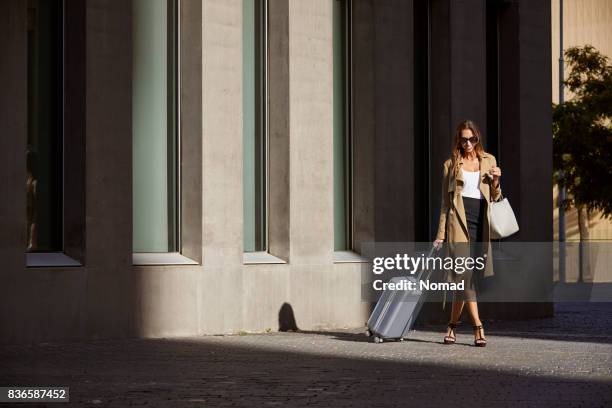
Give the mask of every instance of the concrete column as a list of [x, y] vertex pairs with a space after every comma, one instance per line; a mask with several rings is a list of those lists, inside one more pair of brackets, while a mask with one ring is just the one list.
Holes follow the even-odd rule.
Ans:
[[133, 315], [130, 306], [138, 294], [131, 271], [132, 265], [132, 197], [131, 76], [132, 58], [131, 1], [101, 0], [87, 1], [86, 24], [86, 91], [87, 95], [86, 118], [86, 205], [87, 327], [87, 334], [92, 337], [125, 336], [131, 326]]
[[414, 201], [418, 198], [414, 194], [415, 185], [414, 180], [414, 120], [413, 77], [414, 73], [413, 26], [413, 1], [397, 0], [374, 1], [374, 79], [376, 84], [374, 89], [375, 107], [375, 130], [376, 134], [375, 151], [375, 238], [377, 242], [392, 241], [415, 241], [415, 222]]
[[242, 69], [242, 0], [203, 0], [202, 5], [202, 121], [203, 125], [202, 142], [202, 234], [203, 256], [202, 261], [205, 271], [201, 281], [201, 327], [205, 327], [207, 332], [220, 332], [237, 331], [241, 325], [242, 270], [243, 242], [243, 186]]
[[450, 57], [451, 42], [449, 26], [450, 14], [450, 5], [448, 0], [431, 0], [430, 17], [430, 60], [429, 64], [430, 82], [430, 133], [431, 137], [430, 146], [430, 173], [432, 182], [430, 196], [432, 200], [430, 204], [431, 208], [430, 212], [432, 219], [432, 232], [437, 231], [440, 211], [441, 195], [441, 187], [443, 172], [443, 163], [449, 157], [452, 138], [452, 130], [450, 102], [451, 94], [452, 67]]
[[487, 119], [486, 74], [486, 39], [485, 0], [431, 0], [431, 54], [430, 58], [431, 108], [431, 158], [430, 167], [432, 183], [431, 204], [432, 230], [437, 232], [441, 195], [442, 164], [449, 156], [456, 125], [462, 119], [472, 119], [478, 124], [486, 139]]
[[64, 40], [64, 137], [63, 150], [64, 172], [63, 188], [64, 224], [64, 252], [70, 257], [84, 264], [85, 258], [85, 220], [86, 202], [85, 198], [86, 182], [85, 162], [86, 146], [86, 64], [87, 47], [86, 38], [86, 3], [79, 0], [65, 0], [64, 5], [64, 29], [66, 34]]
[[374, 53], [374, 41], [373, 0], [353, 0], [352, 5], [352, 57], [353, 141], [353, 248], [360, 253], [362, 243], [374, 241], [375, 232], [375, 213], [374, 170], [375, 160], [374, 156], [375, 148], [375, 109], [374, 92], [375, 88], [374, 71], [375, 62], [372, 57]]
[[415, 197], [414, 164], [415, 147], [414, 120], [414, 92], [413, 5], [412, 1], [387, 0], [383, 1], [360, 0], [353, 3], [353, 132], [354, 144], [354, 214], [355, 248], [359, 251], [361, 243], [371, 241], [413, 241], [415, 237], [415, 200], [423, 197]]
[[268, 8], [269, 22], [268, 26], [269, 56], [268, 66], [269, 90], [268, 114], [269, 118], [269, 144], [268, 148], [269, 176], [269, 216], [268, 220], [269, 234], [269, 253], [284, 260], [289, 260], [290, 252], [290, 179], [290, 135], [289, 120], [290, 116], [289, 59], [289, 0], [269, 0]]
[[290, 274], [288, 285], [289, 304], [293, 310], [299, 327], [315, 327], [328, 320], [331, 299], [329, 291], [333, 281], [333, 251], [334, 247], [333, 228], [333, 79], [332, 0], [316, 0], [310, 1], [288, 0], [289, 28], [289, 102], [290, 162], [289, 173], [290, 195], [289, 199], [290, 213]]
[[[484, 133], [487, 129], [486, 116], [487, 109], [486, 88], [486, 12], [486, 0], [451, 0], [450, 5], [449, 33], [451, 42], [450, 53], [450, 104], [451, 136], [454, 135], [455, 124], [464, 119], [471, 119], [476, 122]], [[445, 24], [439, 20], [438, 24]]]
[[[552, 143], [551, 128], [552, 116], [550, 78], [552, 70], [551, 63], [551, 39], [550, 34], [551, 18], [550, 3], [521, 0], [503, 5], [500, 16], [500, 71], [501, 129], [499, 162], [503, 172], [502, 187], [505, 195], [509, 198], [519, 223], [520, 231], [507, 240], [519, 242], [552, 242], [553, 220], [551, 209], [552, 175]], [[533, 295], [543, 299], [552, 284], [552, 243], [548, 253], [542, 253], [541, 259], [528, 271], [513, 271], [529, 281], [528, 291], [533, 288], [544, 291]], [[499, 304], [495, 311], [499, 317], [516, 318], [550, 316], [554, 312], [552, 303], [541, 303]]]
[[24, 281], [23, 277], [25, 262], [26, 236], [26, 156], [27, 124], [27, 49], [26, 2], [18, 0], [0, 2], [0, 52], [3, 56], [3, 61], [0, 65], [0, 77], [4, 83], [0, 98], [0, 152], [2, 156], [0, 163], [0, 172], [4, 180], [0, 185], [0, 195], [5, 198], [0, 203], [0, 259], [2, 259], [0, 294], [0, 338], [10, 342], [16, 340], [15, 329], [17, 317], [15, 311], [15, 303], [18, 299], [18, 281]]
[[3, 89], [0, 95], [0, 151], [2, 155], [0, 162], [0, 170], [5, 181], [0, 185], [0, 194], [7, 199], [0, 201], [0, 253], [3, 264], [0, 273], [4, 283], [12, 280], [11, 275], [17, 275], [25, 264], [24, 254], [26, 246], [26, 189], [25, 185], [26, 175], [27, 106], [27, 52], [26, 2], [16, 0], [0, 2], [0, 51], [4, 57], [0, 69], [0, 77], [4, 83]]
[[180, 165], [181, 173], [181, 253], [187, 257], [198, 262], [202, 262], [202, 151], [202, 21], [202, 2], [198, 0], [182, 0], [180, 5], [181, 19], [180, 30], [181, 82], [180, 99], [181, 121], [181, 161]]
[[304, 264], [331, 264], [333, 252], [333, 179], [332, 77], [332, 0], [289, 0], [289, 94], [290, 158], [290, 261], [293, 265]]
[[232, 266], [242, 264], [242, 166], [242, 36], [242, 0], [204, 0], [202, 4], [202, 52], [203, 58], [202, 83], [203, 101], [202, 105], [203, 139], [202, 143], [203, 198], [203, 264], [207, 267], [227, 265]]
[[500, 63], [501, 69], [501, 135], [500, 162], [503, 167], [502, 185], [505, 193], [510, 198], [520, 223], [520, 231], [511, 239], [521, 241], [539, 241], [546, 242], [552, 240], [552, 221], [550, 201], [552, 186], [552, 148], [551, 123], [552, 119], [551, 88], [543, 85], [544, 81], [550, 82], [551, 69], [550, 4], [541, 2], [519, 1], [507, 6], [502, 12], [501, 25]]

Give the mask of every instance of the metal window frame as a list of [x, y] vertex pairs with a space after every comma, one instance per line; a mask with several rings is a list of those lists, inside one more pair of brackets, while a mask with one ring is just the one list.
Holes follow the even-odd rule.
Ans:
[[269, 60], [268, 39], [269, 35], [268, 31], [269, 29], [268, 0], [259, 0], [261, 3], [258, 8], [259, 28], [259, 63], [262, 71], [259, 76], [260, 86], [260, 118], [261, 122], [260, 129], [262, 133], [260, 136], [263, 146], [260, 146], [261, 158], [260, 156], [262, 170], [260, 176], [261, 195], [260, 212], [260, 228], [264, 229], [259, 233], [262, 246], [259, 250], [266, 252], [269, 250], [269, 228], [268, 224], [269, 216], [269, 155], [269, 78], [269, 69], [268, 64]]
[[174, 129], [176, 136], [175, 167], [176, 165], [175, 174], [175, 234], [176, 234], [174, 250], [180, 253], [182, 249], [182, 231], [181, 227], [182, 223], [181, 202], [182, 192], [181, 151], [181, 138], [182, 134], [181, 127], [181, 91], [182, 87], [181, 64], [181, 54], [180, 50], [181, 44], [181, 0], [175, 0], [174, 8], [175, 40], [174, 48], [176, 65], [175, 68], [175, 92], [174, 96], [175, 108], [175, 118]]
[[255, 105], [256, 134], [255, 139], [255, 170], [257, 174], [255, 182], [255, 251], [244, 251], [245, 254], [269, 252], [269, 210], [270, 200], [269, 177], [270, 173], [269, 164], [270, 149], [269, 142], [269, 52], [268, 48], [269, 30], [269, 0], [254, 0], [255, 22], [254, 26], [255, 36], [255, 71], [256, 96]]
[[57, 112], [57, 130], [59, 138], [58, 157], [59, 178], [57, 188], [60, 190], [57, 196], [61, 201], [58, 207], [59, 211], [59, 219], [52, 223], [59, 229], [58, 236], [60, 240], [58, 249], [25, 251], [25, 264], [27, 268], [42, 267], [67, 266], [82, 266], [81, 261], [74, 259], [66, 253], [66, 205], [66, 184], [65, 180], [66, 170], [66, 142], [65, 138], [66, 86], [66, 5], [65, 0], [61, 0], [57, 18], [60, 19], [58, 26], [58, 32], [54, 33], [58, 36], [57, 42], [61, 47], [58, 53], [58, 69], [57, 78], [61, 78], [61, 84], [56, 85], [58, 105]]
[[344, 72], [345, 70], [344, 87], [345, 143], [345, 150], [344, 154], [345, 158], [345, 218], [346, 231], [345, 244], [347, 250], [354, 250], [353, 229], [354, 231], [353, 202], [354, 158], [353, 127], [353, 107], [354, 107], [352, 95], [353, 75], [352, 52], [352, 10], [351, 1], [344, 0], [344, 19], [343, 23], [344, 33], [343, 43], [344, 51]]

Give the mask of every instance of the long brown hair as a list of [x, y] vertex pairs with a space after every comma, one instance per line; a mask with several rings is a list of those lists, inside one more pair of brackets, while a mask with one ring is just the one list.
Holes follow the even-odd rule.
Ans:
[[458, 125], [456, 129], [452, 150], [451, 155], [453, 165], [454, 169], [459, 159], [463, 156], [464, 152], [463, 147], [461, 143], [462, 139], [461, 134], [462, 131], [467, 129], [471, 130], [474, 136], [478, 137], [479, 141], [474, 147], [475, 153], [480, 161], [484, 153], [483, 143], [483, 139], [479, 129], [475, 122], [471, 120], [462, 120]]

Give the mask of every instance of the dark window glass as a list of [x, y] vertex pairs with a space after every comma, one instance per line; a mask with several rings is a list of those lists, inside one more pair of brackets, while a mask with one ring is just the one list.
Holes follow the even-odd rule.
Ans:
[[346, 250], [351, 249], [351, 230], [352, 220], [351, 209], [352, 165], [351, 161], [352, 155], [351, 129], [350, 60], [350, 2], [343, 0], [334, 0], [333, 5], [333, 147], [334, 169], [334, 250]]
[[266, 0], [243, 0], [243, 144], [244, 148], [243, 167], [243, 195], [244, 203], [243, 207], [244, 221], [244, 252], [266, 251], [267, 242], [267, 175], [267, 81], [266, 28], [267, 4]]
[[28, 57], [28, 127], [26, 161], [27, 169], [26, 191], [27, 197], [27, 250], [31, 252], [63, 251], [62, 227], [63, 187], [63, 100], [63, 0], [28, 0], [28, 33], [27, 37]]

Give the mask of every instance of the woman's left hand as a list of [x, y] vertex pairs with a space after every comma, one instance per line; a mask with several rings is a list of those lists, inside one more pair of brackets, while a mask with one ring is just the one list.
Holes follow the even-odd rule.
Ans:
[[492, 176], [493, 180], [493, 184], [496, 188], [499, 184], [499, 179], [501, 176], [501, 169], [498, 167], [491, 167], [489, 170], [489, 174]]

